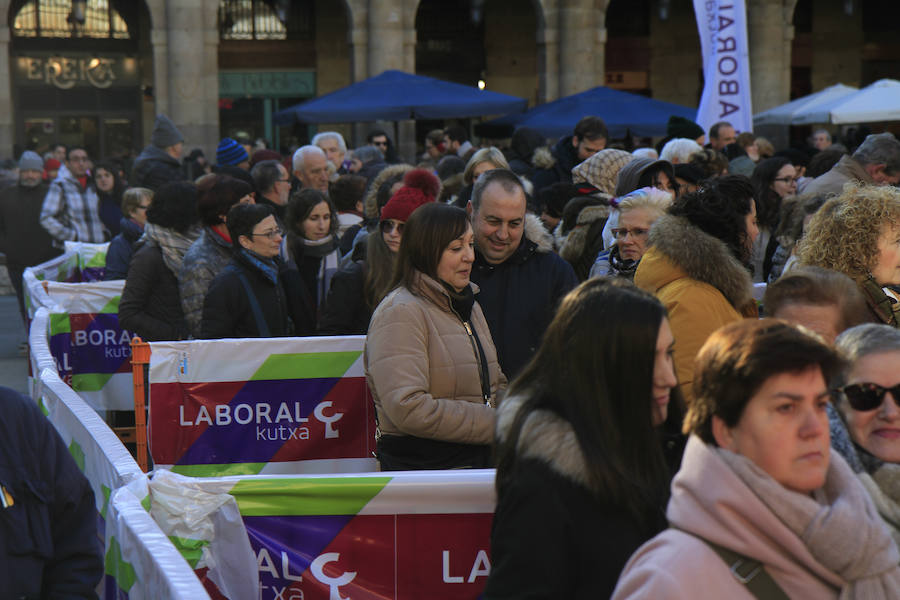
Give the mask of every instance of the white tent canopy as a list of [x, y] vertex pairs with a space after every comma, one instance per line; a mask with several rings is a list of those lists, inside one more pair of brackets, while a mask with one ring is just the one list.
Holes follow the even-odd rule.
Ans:
[[[840, 84], [836, 84], [819, 91], [765, 111], [754, 116], [754, 127], [769, 125], [798, 125], [797, 116], [802, 112], [821, 114], [822, 106], [830, 106], [843, 100], [850, 95], [859, 91], [857, 88]], [[818, 121], [806, 121], [810, 123]]]
[[900, 81], [889, 79], [883, 79], [877, 81], [846, 98], [831, 109], [831, 122], [835, 124], [841, 124], [888, 121], [900, 121]]

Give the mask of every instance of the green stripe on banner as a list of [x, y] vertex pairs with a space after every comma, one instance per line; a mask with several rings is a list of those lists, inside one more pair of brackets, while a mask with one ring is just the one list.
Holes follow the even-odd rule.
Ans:
[[140, 504], [144, 508], [146, 512], [150, 513], [152, 506], [152, 501], [149, 494], [142, 498]]
[[106, 252], [97, 252], [90, 257], [84, 264], [86, 268], [89, 267], [105, 267], [106, 261]]
[[76, 391], [100, 391], [107, 383], [113, 374], [111, 373], [87, 373], [83, 374], [72, 374], [72, 388]]
[[49, 417], [49, 410], [46, 406], [44, 402], [43, 397], [40, 397], [37, 403], [40, 410], [45, 417]]
[[103, 497], [103, 505], [101, 511], [101, 515], [105, 520], [108, 510], [110, 497], [111, 495], [111, 489], [107, 486], [101, 483], [101, 489]]
[[255, 475], [260, 473], [267, 463], [262, 462], [258, 463], [247, 463], [213, 464], [179, 465], [173, 465], [171, 468], [172, 471], [179, 474], [192, 477], [213, 477], [237, 475]]
[[391, 481], [393, 477], [341, 478], [293, 479], [243, 480], [236, 483], [229, 493], [236, 498], [242, 516], [302, 516], [325, 515], [355, 515]]
[[123, 559], [120, 546], [116, 538], [113, 536], [110, 537], [110, 545], [105, 558], [105, 573], [113, 577], [116, 581], [119, 588], [127, 592], [132, 588], [136, 580], [136, 575], [133, 566], [128, 563]]
[[172, 535], [167, 538], [169, 538], [181, 554], [190, 565], [192, 569], [196, 569], [199, 561], [202, 557], [202, 548], [210, 544], [210, 542], [205, 540], [198, 540], [183, 538]]
[[83, 449], [74, 439], [69, 446], [68, 449], [81, 471], [84, 472], [85, 468], [85, 455]]
[[[107, 314], [118, 313], [118, 309], [121, 296], [118, 295], [111, 298], [101, 309], [98, 313]], [[104, 265], [99, 266], [105, 266], [105, 262]]]
[[63, 333], [71, 333], [71, 325], [68, 313], [50, 313], [50, 334], [51, 336]]
[[340, 352], [303, 353], [293, 354], [271, 354], [249, 380], [272, 380], [318, 378], [341, 378], [359, 357], [363, 353], [360, 351]]

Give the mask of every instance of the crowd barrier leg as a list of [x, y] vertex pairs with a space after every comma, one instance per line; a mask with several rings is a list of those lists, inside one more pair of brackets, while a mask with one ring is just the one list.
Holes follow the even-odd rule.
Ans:
[[142, 341], [140, 337], [135, 336], [131, 341], [132, 352], [133, 378], [135, 417], [134, 440], [136, 446], [137, 462], [142, 470], [146, 473], [148, 465], [147, 432], [146, 423], [146, 396], [145, 375], [151, 352], [149, 345]]

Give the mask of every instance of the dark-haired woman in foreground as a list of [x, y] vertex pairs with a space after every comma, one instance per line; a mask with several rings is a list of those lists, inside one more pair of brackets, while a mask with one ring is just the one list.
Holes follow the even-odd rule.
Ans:
[[681, 443], [676, 437], [667, 449], [663, 431], [676, 430], [683, 410], [672, 361], [673, 338], [664, 307], [651, 295], [622, 280], [590, 279], [565, 296], [534, 358], [514, 382], [498, 411], [497, 444], [497, 504], [492, 533], [492, 570], [484, 598], [604, 598], [610, 596], [620, 572], [632, 552], [666, 526], [664, 512], [672, 468], [680, 459]]
[[377, 450], [382, 470], [481, 468], [490, 466], [490, 450], [495, 424], [494, 404], [498, 393], [506, 385], [487, 323], [474, 295], [479, 290], [469, 281], [474, 255], [473, 231], [464, 210], [443, 204], [429, 203], [416, 209], [406, 222], [399, 251], [393, 289], [374, 311], [367, 335], [364, 358], [367, 381], [374, 398], [378, 426]]

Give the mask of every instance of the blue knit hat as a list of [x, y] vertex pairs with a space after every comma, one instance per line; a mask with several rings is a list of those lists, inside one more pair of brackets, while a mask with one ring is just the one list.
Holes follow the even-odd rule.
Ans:
[[249, 160], [249, 155], [242, 145], [234, 139], [225, 137], [227, 138], [222, 139], [217, 148], [216, 155], [216, 161], [217, 165], [228, 165], [232, 166]]

